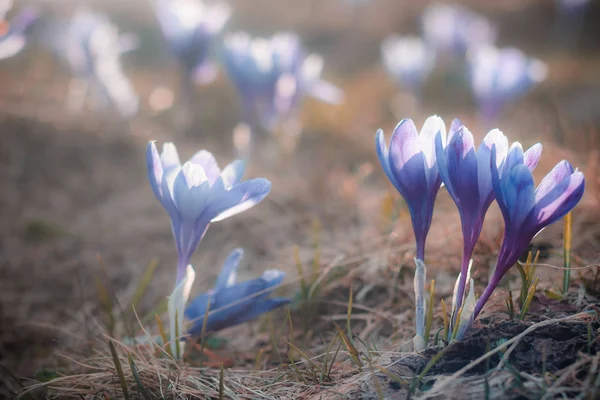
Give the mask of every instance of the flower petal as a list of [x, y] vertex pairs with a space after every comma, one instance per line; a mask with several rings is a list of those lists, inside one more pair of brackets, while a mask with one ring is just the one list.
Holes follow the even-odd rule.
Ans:
[[487, 134], [483, 140], [477, 151], [477, 177], [480, 196], [480, 201], [483, 206], [488, 205], [493, 201], [493, 189], [490, 162], [491, 164], [491, 152], [492, 146], [496, 146], [496, 158], [495, 162], [497, 166], [501, 165], [505, 160], [508, 147], [508, 141], [505, 135], [499, 129], [494, 129]]
[[240, 160], [236, 160], [225, 167], [221, 173], [221, 178], [222, 178], [225, 189], [228, 189], [240, 182], [243, 176], [245, 169], [245, 163]]
[[538, 143], [529, 148], [529, 149], [523, 153], [524, 164], [527, 166], [533, 171], [537, 165], [541, 156], [542, 148], [542, 144]]
[[174, 144], [170, 142], [163, 143], [163, 148], [161, 154], [161, 160], [162, 166], [165, 172], [172, 169], [180, 167], [181, 165], [177, 150]]
[[436, 135], [441, 134], [442, 142], [446, 146], [446, 130], [444, 122], [440, 117], [435, 115], [427, 118], [422, 128], [418, 137], [419, 139], [420, 149], [423, 154], [426, 165], [429, 169], [437, 171], [435, 149], [435, 141]]
[[536, 223], [542, 228], [552, 223], [561, 218], [570, 211], [581, 199], [584, 193], [585, 183], [584, 175], [580, 171], [576, 171], [559, 182], [541, 198], [537, 202], [535, 209], [535, 213]]
[[215, 290], [221, 290], [225, 288], [233, 286], [236, 283], [237, 269], [244, 255], [243, 249], [237, 248], [230, 253], [224, 263], [221, 271], [217, 279], [215, 286]]
[[156, 197], [163, 203], [162, 196], [162, 189], [163, 169], [160, 156], [158, 153], [156, 146], [155, 141], [152, 141], [148, 143], [146, 154], [146, 158], [148, 174], [150, 185]]
[[443, 146], [441, 133], [436, 136], [436, 156], [438, 167], [439, 173], [444, 184], [444, 185], [452, 198], [456, 198], [456, 193], [455, 189], [453, 185], [453, 180], [450, 178], [448, 168], [448, 161], [446, 155], [446, 151]]
[[528, 167], [523, 164], [517, 164], [507, 172], [508, 176], [503, 176], [500, 183], [502, 188], [502, 192], [507, 209], [509, 213], [510, 226], [518, 230], [535, 205], [534, 182], [532, 174]]
[[427, 193], [427, 181], [424, 156], [421, 151], [418, 134], [414, 123], [409, 119], [405, 119], [400, 122], [395, 129], [390, 143], [389, 156], [389, 168], [397, 188], [406, 201], [414, 206], [414, 202], [422, 199]]
[[219, 221], [244, 211], [252, 207], [262, 201], [270, 191], [271, 187], [271, 183], [267, 180], [262, 178], [250, 180], [241, 183], [235, 186], [217, 198], [214, 198], [205, 210], [207, 217], [212, 222]]
[[213, 154], [205, 150], [201, 150], [192, 156], [189, 161], [190, 163], [197, 164], [202, 166], [204, 171], [211, 186], [214, 184], [217, 179], [221, 174], [221, 171], [216, 160], [213, 155]]
[[568, 161], [564, 160], [554, 166], [554, 168], [544, 177], [542, 181], [537, 188], [535, 192], [536, 201], [540, 201], [544, 197], [556, 186], [569, 176], [574, 173], [574, 169]]
[[187, 162], [180, 170], [175, 179], [173, 189], [173, 200], [182, 218], [194, 221], [199, 217], [211, 199], [210, 190], [210, 186], [203, 168], [200, 165]]

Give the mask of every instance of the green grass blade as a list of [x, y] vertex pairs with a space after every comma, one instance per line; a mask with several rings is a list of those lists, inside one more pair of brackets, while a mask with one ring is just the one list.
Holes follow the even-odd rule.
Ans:
[[129, 400], [129, 394], [125, 377], [123, 373], [122, 367], [112, 340], [109, 340], [109, 346], [114, 365], [115, 365], [116, 372], [119, 380], [123, 395], [124, 400]]
[[158, 314], [155, 315], [155, 319], [162, 341], [164, 350], [166, 351], [171, 358], [173, 358], [173, 354], [171, 353], [171, 349], [169, 345], [168, 346], [169, 341], [161, 319], [160, 318]]
[[133, 308], [137, 309], [140, 301], [147, 289], [154, 275], [156, 269], [158, 265], [158, 260], [155, 259], [150, 262], [143, 275], [136, 289], [132, 298], [131, 304]]
[[520, 320], [524, 320], [536, 290], [536, 288], [539, 282], [539, 278], [536, 278], [535, 280], [529, 289], [527, 297], [525, 302], [523, 305], [519, 318]]
[[211, 304], [210, 297], [209, 297], [204, 317], [203, 318], [203, 323], [201, 332], [201, 336], [200, 361], [199, 359], [200, 368], [202, 368], [203, 364], [204, 357], [205, 341], [207, 321], [208, 320], [209, 312]]
[[153, 398], [143, 384], [139, 376], [137, 366], [134, 361], [132, 356], [131, 353], [128, 353], [128, 358], [130, 367], [135, 381], [138, 387], [138, 389], [144, 400], [153, 400]]

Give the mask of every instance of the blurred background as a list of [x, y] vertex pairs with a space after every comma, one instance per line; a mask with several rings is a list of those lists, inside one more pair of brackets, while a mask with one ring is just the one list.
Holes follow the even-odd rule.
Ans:
[[[168, 0], [8, 1], [0, 1], [0, 317], [0, 362], [18, 374], [29, 375], [58, 347], [85, 339], [98, 329], [95, 278], [110, 284], [117, 298], [131, 296], [149, 261], [159, 259], [156, 276], [140, 307], [148, 312], [166, 295], [175, 278], [175, 252], [167, 216], [151, 192], [146, 176], [144, 152], [148, 140], [175, 141], [183, 160], [203, 147], [214, 153], [221, 166], [239, 157], [248, 163], [247, 177], [266, 177], [274, 183], [271, 195], [253, 210], [212, 226], [194, 257], [197, 275], [194, 293], [210, 287], [226, 255], [237, 245], [246, 249], [244, 275], [253, 276], [270, 266], [285, 269], [293, 281], [292, 246], [299, 245], [301, 258], [310, 259], [315, 221], [319, 221], [323, 264], [342, 254], [364, 257], [354, 268], [366, 282], [385, 281], [389, 270], [410, 262], [413, 241], [408, 214], [381, 172], [374, 150], [374, 133], [381, 127], [389, 138], [398, 120], [411, 117], [419, 127], [428, 115], [439, 114], [449, 127], [453, 118], [460, 118], [479, 140], [493, 127], [527, 147], [541, 140], [545, 150], [536, 177], [544, 176], [557, 161], [566, 158], [586, 173], [586, 197], [575, 213], [574, 250], [578, 264], [598, 263], [600, 199], [597, 192], [600, 157], [600, 1], [523, 0], [442, 2], [398, 0], [244, 0], [216, 1]], [[461, 242], [458, 216], [448, 195], [441, 190], [428, 245], [428, 265], [450, 289], [459, 264]], [[498, 250], [502, 232], [500, 213], [490, 210], [476, 260], [485, 269]], [[535, 240], [549, 264], [561, 258], [552, 249], [560, 246], [561, 228], [546, 231]], [[381, 250], [394, 247], [401, 255], [391, 262]], [[563, 273], [547, 269], [547, 283]]]

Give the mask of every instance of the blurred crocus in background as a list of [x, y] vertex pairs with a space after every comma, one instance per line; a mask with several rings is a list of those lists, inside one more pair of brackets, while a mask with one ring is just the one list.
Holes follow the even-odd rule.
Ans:
[[416, 98], [420, 98], [422, 87], [424, 83], [431, 73], [435, 66], [435, 50], [424, 40], [415, 36], [404, 36], [392, 35], [385, 39], [381, 46], [382, 60], [387, 72], [395, 81]]
[[424, 336], [425, 324], [425, 291], [426, 269], [424, 259], [426, 238], [431, 224], [435, 199], [442, 182], [438, 169], [436, 158], [435, 144], [436, 136], [440, 137], [443, 148], [446, 142], [446, 131], [444, 121], [437, 116], [431, 116], [426, 120], [420, 133], [411, 119], [404, 119], [395, 127], [390, 143], [389, 151], [386, 144], [383, 131], [379, 130], [376, 135], [376, 144], [377, 154], [385, 174], [405, 200], [410, 211], [416, 242], [416, 267], [414, 280], [416, 311], [416, 335], [413, 340], [416, 351], [424, 349], [427, 340]]
[[516, 48], [504, 48], [500, 49], [492, 46], [485, 46], [473, 50], [469, 55], [469, 72], [470, 86], [477, 103], [481, 120], [484, 125], [490, 125], [495, 123], [504, 105], [517, 99], [546, 78], [548, 71], [546, 64], [539, 60], [531, 58]]
[[164, 143], [162, 154], [158, 153], [155, 143], [150, 141], [147, 148], [147, 165], [150, 184], [156, 196], [165, 208], [171, 219], [171, 226], [178, 253], [177, 271], [175, 288], [169, 299], [169, 313], [172, 354], [181, 355], [178, 338], [183, 332], [183, 321], [184, 309], [195, 274], [190, 262], [194, 252], [207, 230], [210, 224], [249, 209], [261, 201], [269, 193], [271, 185], [268, 180], [260, 178], [241, 182], [245, 163], [236, 160], [221, 170], [212, 154], [205, 150], [199, 151], [182, 166], [175, 146], [171, 143]]
[[476, 318], [504, 275], [517, 261], [534, 237], [546, 227], [564, 216], [575, 207], [584, 194], [585, 181], [583, 173], [575, 170], [567, 161], [561, 161], [545, 176], [536, 190], [530, 166], [532, 155], [524, 154], [521, 147], [518, 143], [511, 147], [505, 161], [498, 167], [496, 162], [497, 154], [496, 147], [492, 148], [491, 176], [495, 195], [503, 216], [505, 224], [505, 231], [495, 270], [486, 288], [477, 302], [472, 318]]
[[[214, 288], [192, 299], [185, 310], [185, 317], [192, 323], [188, 333], [193, 336], [199, 336], [203, 333], [213, 332], [230, 327], [252, 320], [260, 315], [271, 311], [290, 302], [289, 298], [281, 297], [268, 298], [272, 293], [283, 281], [285, 273], [276, 269], [267, 270], [260, 277], [242, 282], [237, 282], [237, 270], [243, 255], [243, 249], [234, 249], [226, 260], [218, 277]], [[209, 312], [205, 321], [207, 307]]]
[[[22, 51], [26, 45], [34, 23], [39, 19], [39, 13], [34, 7], [26, 7], [18, 11], [16, 15], [9, 20], [1, 20], [5, 17], [5, 13], [9, 11], [12, 2], [0, 3], [0, 60], [12, 57]], [[6, 11], [3, 7], [8, 5], [9, 7]]]
[[332, 104], [341, 103], [343, 96], [341, 90], [320, 78], [324, 60], [316, 54], [307, 55], [297, 35], [290, 33], [280, 33], [268, 38], [252, 38], [248, 34], [240, 32], [227, 36], [224, 41], [223, 59], [228, 74], [235, 86], [242, 101], [243, 113], [243, 121], [254, 132], [258, 126], [274, 134], [279, 127], [287, 135], [297, 135], [302, 129], [297, 115], [302, 99], [307, 95]]
[[132, 50], [136, 47], [136, 36], [119, 34], [118, 28], [104, 14], [90, 11], [86, 9], [78, 9], [68, 21], [57, 19], [47, 20], [36, 34], [44, 44], [58, 56], [71, 71], [74, 76], [69, 86], [68, 101], [69, 110], [80, 111], [90, 96], [94, 106], [101, 109], [111, 103], [123, 116], [130, 117], [137, 113], [139, 105], [139, 98], [123, 70], [120, 59], [122, 53]]
[[474, 48], [484, 45], [494, 44], [497, 36], [497, 27], [485, 17], [459, 5], [441, 4], [433, 4], [424, 11], [421, 19], [422, 29], [424, 39], [432, 45], [437, 51], [439, 56], [450, 56], [457, 57], [462, 59], [468, 50]]
[[586, 11], [592, 0], [555, 0], [556, 7], [558, 12], [557, 19], [552, 40], [554, 43], [558, 43], [566, 49], [570, 49], [576, 46], [583, 29]]
[[199, 0], [155, 0], [155, 12], [167, 45], [172, 55], [178, 62], [182, 68], [182, 89], [187, 102], [191, 99], [193, 83], [205, 84], [213, 81], [217, 75], [218, 69], [211, 56], [216, 39], [229, 19], [232, 11], [227, 4], [223, 3], [206, 4]]

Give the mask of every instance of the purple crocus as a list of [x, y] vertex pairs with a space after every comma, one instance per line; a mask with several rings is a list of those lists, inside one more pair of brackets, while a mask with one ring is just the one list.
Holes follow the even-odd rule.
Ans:
[[[9, 10], [3, 10], [0, 6], [0, 60], [12, 57], [22, 51], [26, 44], [29, 35], [34, 24], [39, 19], [39, 13], [34, 7], [26, 7], [18, 12], [10, 21], [3, 21], [4, 13]], [[12, 2], [9, 2], [3, 6], [12, 6]]]
[[171, 219], [172, 229], [178, 252], [177, 283], [183, 278], [192, 255], [211, 223], [221, 220], [246, 210], [260, 202], [270, 192], [271, 184], [268, 180], [261, 178], [241, 182], [245, 166], [242, 161], [235, 161], [221, 170], [212, 154], [204, 149], [194, 155], [182, 166], [175, 146], [171, 143], [164, 143], [162, 154], [158, 153], [155, 143], [150, 141], [147, 148], [147, 164], [150, 184], [155, 194], [167, 211]]
[[585, 181], [583, 173], [574, 169], [567, 161], [561, 161], [547, 174], [538, 187], [534, 190], [534, 182], [531, 170], [527, 164], [527, 156], [523, 154], [521, 146], [513, 146], [503, 164], [497, 168], [497, 151], [494, 145], [492, 149], [491, 164], [491, 175], [494, 192], [505, 222], [505, 232], [494, 274], [477, 303], [473, 315], [473, 320], [477, 316], [506, 272], [513, 266], [535, 236], [547, 226], [560, 219], [575, 207], [582, 197], [584, 192]]
[[443, 146], [446, 141], [446, 131], [444, 121], [439, 116], [431, 116], [425, 122], [420, 133], [411, 119], [403, 119], [395, 128], [390, 143], [389, 151], [386, 144], [383, 131], [379, 130], [376, 135], [376, 146], [379, 159], [386, 176], [404, 198], [410, 210], [417, 247], [417, 259], [424, 260], [425, 241], [431, 223], [435, 198], [442, 182], [440, 177], [436, 160], [435, 143], [436, 135], [440, 135]]
[[420, 38], [415, 36], [403, 36], [393, 35], [384, 40], [381, 47], [382, 57], [384, 65], [390, 76], [407, 89], [412, 94], [417, 97], [420, 95], [422, 86], [424, 82], [430, 75], [435, 65], [435, 51], [427, 42]]
[[244, 112], [244, 122], [252, 127], [257, 118], [262, 128], [272, 132], [278, 124], [296, 120], [301, 100], [306, 96], [311, 96], [325, 102], [334, 104], [342, 102], [343, 94], [338, 88], [320, 78], [324, 60], [316, 54], [307, 55], [298, 36], [292, 33], [279, 33], [269, 38], [251, 38], [247, 33], [236, 33], [225, 37], [223, 56], [225, 67], [241, 98]]
[[[445, 148], [441, 134], [436, 137], [436, 149], [437, 163], [440, 175], [445, 187], [457, 206], [461, 218], [463, 241], [463, 255], [460, 275], [453, 305], [453, 311], [460, 309], [463, 301], [469, 266], [473, 251], [481, 232], [486, 212], [494, 199], [494, 193], [490, 168], [492, 147], [496, 149], [496, 166], [500, 166], [505, 160], [508, 150], [508, 141], [504, 134], [497, 129], [491, 130], [476, 150], [472, 133], [455, 118], [448, 133], [448, 143]], [[535, 144], [523, 156], [528, 167], [533, 170], [538, 163], [541, 153], [541, 144]], [[512, 149], [520, 148], [519, 144], [515, 144]]]
[[[218, 277], [214, 288], [192, 299], [185, 310], [185, 315], [192, 325], [188, 332], [193, 336], [198, 336], [203, 332], [214, 332], [252, 320], [260, 315], [271, 311], [290, 302], [289, 298], [281, 297], [268, 298], [270, 294], [282, 283], [285, 273], [275, 269], [265, 271], [260, 277], [242, 282], [236, 283], [237, 268], [243, 256], [243, 249], [235, 249], [227, 258]], [[207, 307], [209, 307], [209, 312], [204, 329], [203, 328]]]
[[503, 106], [507, 103], [519, 97], [546, 78], [547, 74], [547, 65], [541, 61], [530, 58], [518, 49], [508, 48], [499, 49], [492, 46], [486, 46], [474, 50], [469, 59], [469, 77], [472, 92], [478, 104], [481, 116], [486, 124], [492, 123], [497, 117]]
[[414, 280], [416, 313], [416, 335], [413, 340], [416, 351], [424, 349], [427, 338], [424, 337], [425, 321], [425, 293], [426, 267], [424, 261], [425, 242], [431, 223], [435, 198], [442, 182], [440, 177], [436, 160], [435, 143], [436, 135], [440, 135], [443, 145], [446, 141], [446, 130], [443, 120], [435, 115], [427, 119], [421, 130], [420, 135], [411, 119], [404, 119], [395, 127], [390, 143], [390, 147], [388, 151], [382, 129], [376, 133], [376, 147], [378, 156], [383, 169], [387, 177], [404, 198], [410, 210], [416, 242], [416, 267]]
[[189, 80], [191, 79], [198, 83], [209, 83], [216, 77], [217, 71], [216, 64], [210, 59], [210, 53], [216, 38], [221, 32], [229, 18], [231, 13], [230, 7], [224, 3], [206, 4], [199, 0], [157, 0], [155, 4], [155, 12], [167, 44], [173, 55], [179, 62], [184, 69], [185, 87], [189, 86]]

